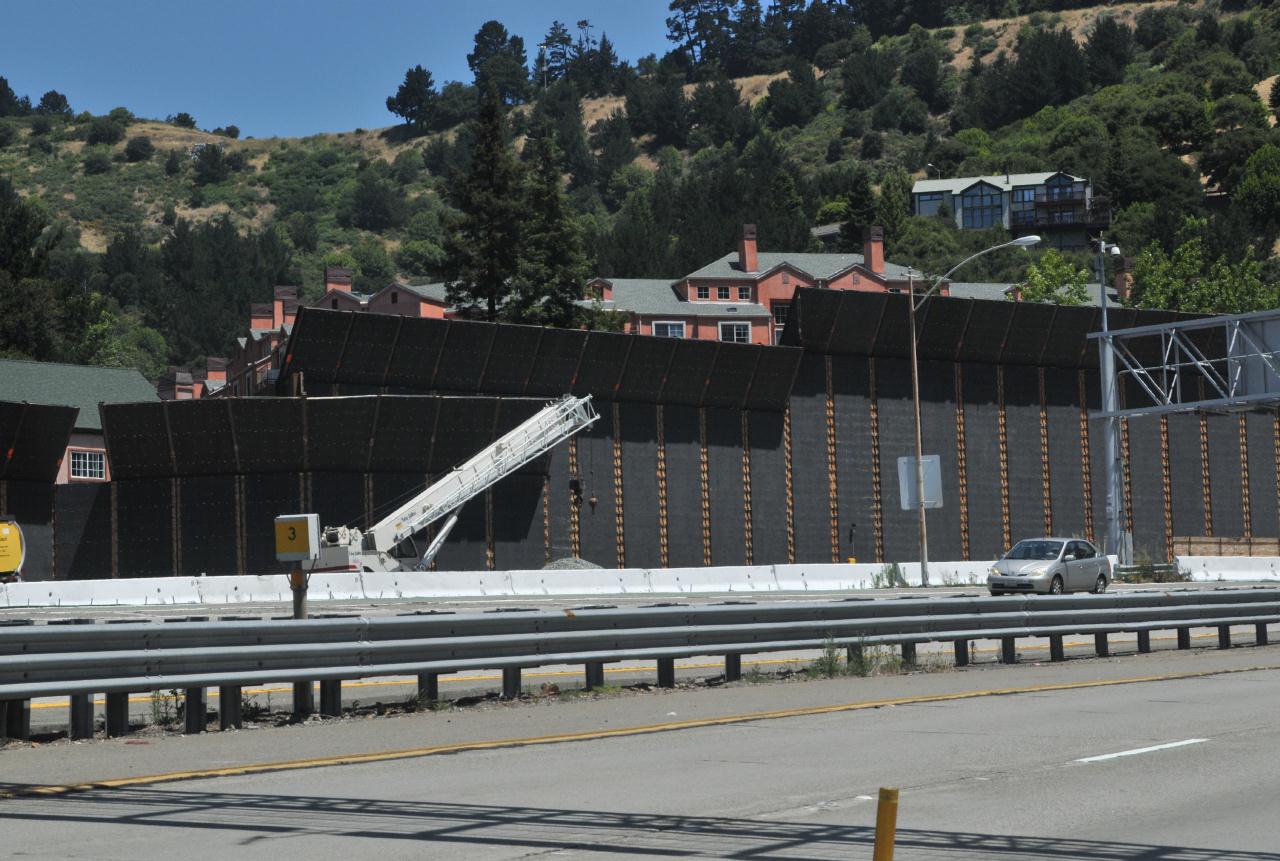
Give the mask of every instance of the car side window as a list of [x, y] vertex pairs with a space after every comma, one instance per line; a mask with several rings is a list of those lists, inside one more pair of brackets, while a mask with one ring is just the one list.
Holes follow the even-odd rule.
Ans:
[[1074, 560], [1084, 558], [1083, 549], [1079, 542], [1072, 541], [1067, 545], [1065, 557]]
[[1090, 559], [1095, 557], [1096, 553], [1090, 544], [1082, 541], [1083, 542], [1077, 542], [1077, 559]]

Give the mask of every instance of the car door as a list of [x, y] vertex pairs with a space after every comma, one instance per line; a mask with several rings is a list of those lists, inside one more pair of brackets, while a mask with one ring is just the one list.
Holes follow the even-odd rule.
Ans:
[[1067, 590], [1077, 590], [1089, 587], [1092, 581], [1086, 566], [1090, 564], [1088, 560], [1080, 558], [1085, 551], [1080, 542], [1076, 541], [1068, 542], [1064, 551], [1064, 566], [1066, 570], [1065, 585]]
[[1106, 558], [1100, 555], [1092, 544], [1086, 541], [1080, 541], [1085, 556], [1091, 564], [1088, 569], [1089, 573], [1089, 578], [1088, 587], [1091, 588], [1099, 575], [1108, 575], [1107, 564]]

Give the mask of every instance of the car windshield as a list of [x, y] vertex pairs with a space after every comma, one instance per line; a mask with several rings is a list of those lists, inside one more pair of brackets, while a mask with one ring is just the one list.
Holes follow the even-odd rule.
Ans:
[[1022, 560], [1053, 560], [1057, 558], [1064, 544], [1058, 541], [1036, 540], [1018, 542], [1006, 555], [1005, 559]]

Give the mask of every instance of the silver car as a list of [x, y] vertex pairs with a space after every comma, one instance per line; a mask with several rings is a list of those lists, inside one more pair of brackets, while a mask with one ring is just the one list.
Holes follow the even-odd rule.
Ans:
[[1104, 592], [1111, 578], [1111, 567], [1107, 557], [1100, 554], [1092, 543], [1084, 539], [1046, 537], [1020, 541], [991, 567], [987, 580], [988, 587], [992, 595], [1021, 592], [1033, 592], [1055, 594], [1074, 591]]

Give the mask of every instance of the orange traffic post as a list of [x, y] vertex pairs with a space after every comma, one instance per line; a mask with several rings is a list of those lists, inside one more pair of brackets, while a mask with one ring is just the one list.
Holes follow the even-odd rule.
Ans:
[[873, 861], [893, 861], [899, 793], [897, 788], [881, 788], [879, 793]]

